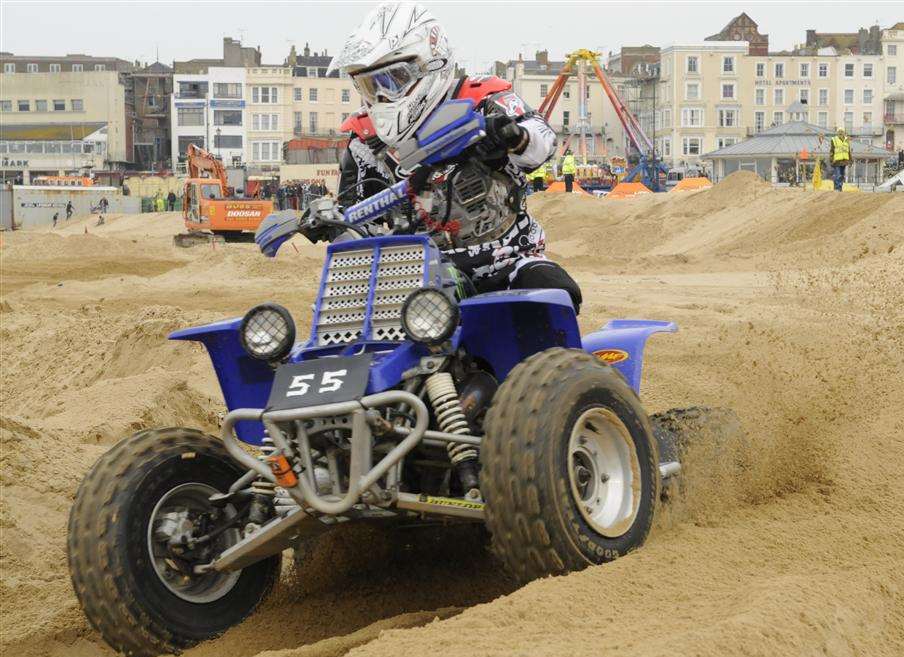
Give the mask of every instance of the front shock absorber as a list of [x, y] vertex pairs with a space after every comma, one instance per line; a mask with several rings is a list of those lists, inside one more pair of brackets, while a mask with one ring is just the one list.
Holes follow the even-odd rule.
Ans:
[[[437, 372], [426, 379], [426, 389], [440, 429], [444, 432], [452, 434], [470, 434], [469, 426], [461, 405], [452, 376], [447, 372]], [[479, 454], [475, 446], [459, 443], [447, 443], [447, 449], [450, 460], [467, 496], [472, 497], [479, 496], [478, 460]]]

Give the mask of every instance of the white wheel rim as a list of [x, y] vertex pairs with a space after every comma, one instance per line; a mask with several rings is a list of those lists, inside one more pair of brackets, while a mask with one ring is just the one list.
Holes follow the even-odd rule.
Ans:
[[[165, 511], [188, 509], [196, 511], [210, 506], [208, 498], [219, 491], [206, 484], [193, 482], [179, 485], [168, 491], [156, 504], [150, 516], [147, 532], [148, 551], [153, 568], [161, 583], [173, 594], [186, 601], [198, 604], [210, 603], [221, 598], [231, 591], [240, 577], [241, 570], [226, 572], [211, 571], [192, 577], [181, 575], [166, 563], [165, 545], [154, 535], [158, 519]], [[239, 531], [231, 528], [219, 536], [217, 542], [221, 550], [238, 541]]]
[[568, 447], [568, 468], [571, 492], [580, 513], [593, 530], [608, 538], [619, 537], [626, 533], [634, 523], [638, 512], [641, 493], [641, 477], [636, 447], [628, 429], [615, 413], [606, 408], [596, 407], [583, 412], [573, 426]]

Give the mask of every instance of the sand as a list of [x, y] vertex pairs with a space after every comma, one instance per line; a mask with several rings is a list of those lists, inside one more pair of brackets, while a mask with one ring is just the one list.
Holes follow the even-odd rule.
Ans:
[[[547, 229], [550, 256], [567, 266], [584, 289], [583, 330], [592, 330], [614, 316], [677, 320], [681, 332], [651, 339], [641, 394], [649, 411], [704, 403], [735, 409], [746, 431], [720, 443], [703, 436], [688, 454], [682, 489], [662, 511], [646, 547], [616, 562], [516, 589], [487, 556], [478, 534], [417, 532], [401, 536], [359, 527], [316, 543], [299, 571], [288, 568], [275, 596], [248, 622], [185, 654], [194, 657], [249, 657], [563, 655], [838, 655], [904, 655], [904, 330], [904, 195], [844, 194], [772, 189], [740, 173], [708, 190], [611, 200], [560, 194], [535, 194], [528, 203]], [[252, 304], [270, 299], [287, 305], [304, 331], [319, 272], [321, 249], [295, 240], [270, 262], [249, 244], [175, 249], [170, 236], [181, 229], [178, 214], [110, 217], [103, 227], [85, 219], [57, 229], [2, 234], [0, 303], [0, 437], [2, 444], [0, 518], [0, 645], [5, 655], [70, 657], [112, 654], [84, 619], [72, 593], [65, 562], [65, 523], [79, 479], [104, 449], [136, 429], [183, 424], [213, 432], [223, 411], [209, 362], [201, 347], [164, 340], [173, 328], [240, 314]]]

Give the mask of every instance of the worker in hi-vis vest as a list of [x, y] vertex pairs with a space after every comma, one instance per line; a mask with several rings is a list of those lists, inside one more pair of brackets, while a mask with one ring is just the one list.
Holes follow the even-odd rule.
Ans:
[[531, 181], [532, 191], [535, 192], [544, 191], [545, 187], [546, 171], [547, 171], [545, 163], [528, 174], [527, 178]]
[[843, 127], [838, 127], [835, 136], [831, 139], [830, 146], [829, 156], [833, 171], [834, 189], [837, 191], [842, 191], [847, 166], [852, 165], [852, 148], [850, 140]]
[[573, 184], [576, 171], [576, 163], [575, 158], [570, 149], [567, 149], [562, 162], [562, 171], [565, 184], [566, 192], [571, 193], [573, 190]]

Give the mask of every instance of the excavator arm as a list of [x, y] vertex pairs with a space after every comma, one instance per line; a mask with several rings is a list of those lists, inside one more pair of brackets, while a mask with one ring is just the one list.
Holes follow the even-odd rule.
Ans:
[[219, 180], [223, 195], [228, 195], [228, 181], [225, 169], [220, 160], [204, 149], [194, 144], [189, 144], [187, 152], [187, 162], [189, 178], [198, 178], [207, 177]]

